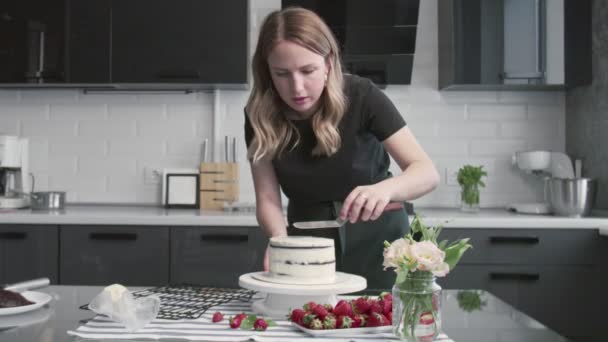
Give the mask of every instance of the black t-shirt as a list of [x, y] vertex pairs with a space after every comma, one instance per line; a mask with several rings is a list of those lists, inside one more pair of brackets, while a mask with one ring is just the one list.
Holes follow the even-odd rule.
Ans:
[[[275, 158], [272, 162], [281, 188], [290, 201], [290, 205], [295, 203], [308, 204], [342, 201], [356, 186], [373, 184], [390, 177], [389, 169], [390, 159], [381, 142], [406, 125], [404, 120], [394, 105], [383, 92], [369, 80], [353, 75], [344, 75], [345, 94], [348, 100], [348, 108], [339, 125], [341, 147], [333, 156], [312, 157], [312, 150], [317, 143], [310, 120], [292, 120], [300, 135], [300, 143], [293, 149], [287, 148], [279, 158]], [[254, 132], [246, 115], [245, 126], [245, 135], [247, 146], [252, 142]]]

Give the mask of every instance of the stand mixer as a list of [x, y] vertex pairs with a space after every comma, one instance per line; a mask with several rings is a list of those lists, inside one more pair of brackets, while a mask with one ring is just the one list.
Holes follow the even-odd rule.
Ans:
[[25, 194], [31, 193], [31, 185], [29, 177], [28, 148], [28, 139], [7, 135], [0, 135], [0, 209], [12, 209], [28, 207], [30, 203], [29, 198]]
[[547, 180], [550, 178], [558, 178], [571, 179], [575, 177], [571, 159], [565, 154], [560, 152], [538, 151], [530, 151], [526, 152], [517, 152], [512, 157], [512, 163], [517, 166], [520, 170], [540, 177], [544, 183], [544, 202], [520, 203], [509, 204], [508, 209], [519, 213], [536, 214], [547, 214], [551, 213], [551, 208], [547, 200]]

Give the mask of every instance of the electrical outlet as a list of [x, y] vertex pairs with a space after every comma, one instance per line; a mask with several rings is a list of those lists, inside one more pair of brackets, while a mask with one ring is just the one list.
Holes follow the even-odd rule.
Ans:
[[151, 167], [144, 167], [144, 183], [147, 184], [160, 184], [161, 182], [162, 175], [162, 171], [159, 169]]

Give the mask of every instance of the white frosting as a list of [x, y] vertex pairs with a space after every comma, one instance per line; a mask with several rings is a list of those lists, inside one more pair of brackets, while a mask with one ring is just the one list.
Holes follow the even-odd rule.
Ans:
[[270, 275], [283, 281], [295, 284], [323, 284], [335, 282], [335, 251], [333, 239], [310, 237], [278, 237], [270, 239], [269, 259]]

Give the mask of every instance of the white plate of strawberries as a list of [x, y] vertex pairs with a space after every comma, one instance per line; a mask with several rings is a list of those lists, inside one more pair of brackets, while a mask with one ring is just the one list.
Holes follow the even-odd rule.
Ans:
[[306, 303], [302, 308], [293, 309], [289, 314], [289, 319], [296, 328], [313, 336], [348, 336], [360, 334], [390, 332], [392, 328], [392, 297], [390, 293], [384, 293], [376, 297], [365, 296], [350, 300], [341, 300], [334, 306], [327, 304], [320, 304], [313, 302]]

